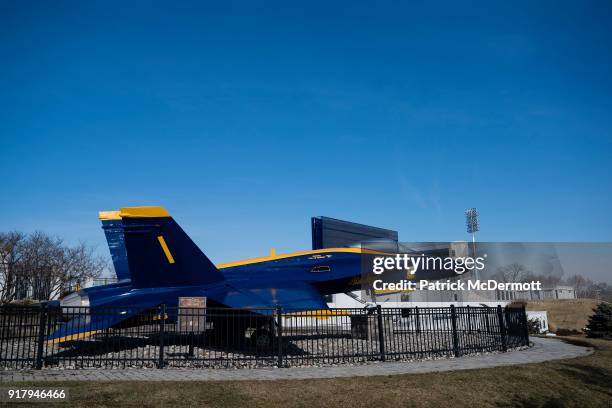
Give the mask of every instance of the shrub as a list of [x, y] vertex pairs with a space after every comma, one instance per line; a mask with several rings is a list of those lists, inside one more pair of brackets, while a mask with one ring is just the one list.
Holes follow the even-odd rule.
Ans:
[[582, 334], [580, 331], [573, 329], [559, 328], [555, 333], [556, 335], [561, 336], [567, 336], [578, 335]]
[[514, 300], [509, 304], [506, 306], [509, 308], [519, 308], [526, 307], [527, 305], [527, 301], [518, 299], [520, 300]]
[[528, 329], [529, 334], [540, 334], [541, 332], [541, 323], [539, 319], [528, 319], [527, 323]]
[[586, 328], [587, 336], [593, 338], [597, 338], [612, 339], [612, 305], [608, 303], [600, 303], [594, 310], [594, 314], [590, 317]]

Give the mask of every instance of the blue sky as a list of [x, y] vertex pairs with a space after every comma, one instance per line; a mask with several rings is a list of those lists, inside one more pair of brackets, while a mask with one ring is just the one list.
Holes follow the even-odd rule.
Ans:
[[310, 216], [323, 215], [400, 230], [401, 241], [466, 240], [463, 211], [475, 205], [481, 213], [481, 241], [612, 241], [612, 51], [612, 5], [607, 1], [498, 3], [417, 2], [412, 4], [357, 2], [305, 2], [297, 6], [283, 2], [214, 4], [161, 2], [4, 2], [0, 3], [0, 167], [1, 173], [0, 230], [45, 231], [75, 242], [83, 239], [105, 251], [104, 238], [97, 219], [97, 211], [137, 205], [164, 205], [209, 256], [216, 262], [262, 255], [272, 246], [283, 252], [310, 248]]

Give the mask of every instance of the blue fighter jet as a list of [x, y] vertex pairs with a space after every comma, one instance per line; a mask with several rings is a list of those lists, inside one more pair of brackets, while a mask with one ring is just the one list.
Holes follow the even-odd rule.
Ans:
[[[82, 289], [62, 299], [59, 306], [64, 310], [81, 306], [88, 307], [86, 315], [80, 314], [49, 335], [47, 339], [51, 344], [84, 338], [114, 327], [118, 327], [163, 304], [170, 309], [178, 307], [179, 297], [207, 297], [207, 306], [241, 310], [248, 308], [272, 308], [280, 305], [288, 309], [328, 309], [323, 295], [352, 291], [360, 288], [363, 249], [359, 248], [333, 248], [278, 255], [272, 252], [269, 256], [217, 265], [215, 266], [182, 229], [163, 207], [130, 207], [115, 211], [99, 212], [109, 246], [118, 281], [113, 284]], [[115, 312], [109, 314], [111, 307]]]

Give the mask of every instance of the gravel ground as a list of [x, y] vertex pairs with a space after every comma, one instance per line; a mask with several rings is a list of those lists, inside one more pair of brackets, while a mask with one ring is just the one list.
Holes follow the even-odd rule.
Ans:
[[[142, 336], [100, 337], [56, 345], [45, 345], [45, 367], [59, 369], [95, 367], [114, 368], [156, 368], [159, 358], [159, 338], [154, 335]], [[275, 367], [278, 361], [278, 345], [274, 344], [270, 347], [254, 347], [245, 342], [237, 347], [219, 347], [207, 339], [183, 337], [166, 338], [164, 347], [165, 365], [171, 367], [210, 368], [238, 368]], [[283, 342], [283, 366], [355, 364], [379, 360], [379, 342], [375, 339], [353, 339], [349, 333], [336, 333], [332, 336], [323, 334], [312, 334], [286, 337]], [[398, 361], [448, 358], [454, 356], [452, 334], [448, 332], [423, 332], [419, 334], [413, 333], [396, 333], [386, 336], [385, 351], [388, 360]], [[36, 340], [23, 342], [3, 342], [0, 348], [0, 369], [31, 368], [33, 359], [36, 354]], [[499, 337], [495, 333], [461, 333], [459, 340], [463, 355], [469, 355], [497, 352], [499, 348]], [[5, 356], [19, 356], [27, 361], [6, 361]], [[190, 356], [188, 343], [194, 344]]]

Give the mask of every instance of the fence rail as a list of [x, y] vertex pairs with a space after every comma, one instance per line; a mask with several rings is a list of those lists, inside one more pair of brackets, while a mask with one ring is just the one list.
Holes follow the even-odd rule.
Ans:
[[[529, 344], [525, 308], [478, 307], [390, 308], [306, 310], [276, 308], [262, 309], [182, 308], [161, 306], [142, 312], [135, 317], [111, 325], [120, 315], [130, 311], [130, 307], [108, 308], [25, 306], [0, 305], [0, 368], [30, 368], [57, 367], [72, 368], [95, 367], [231, 367], [286, 366], [383, 360], [396, 360], [463, 355], [480, 352], [502, 351]], [[61, 329], [72, 334], [57, 338], [54, 334]]]

